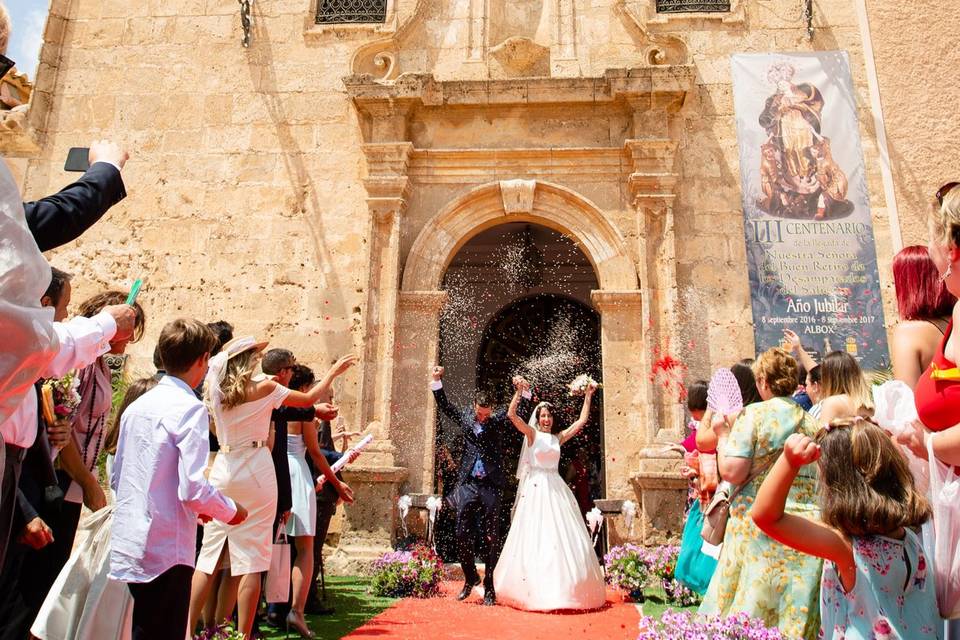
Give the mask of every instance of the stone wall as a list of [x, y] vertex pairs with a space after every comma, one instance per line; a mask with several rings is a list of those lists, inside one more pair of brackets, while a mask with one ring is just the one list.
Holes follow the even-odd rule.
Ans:
[[[893, 247], [881, 174], [856, 0], [815, 1], [814, 36], [809, 41], [801, 3], [790, 0], [734, 0], [731, 14], [659, 17], [651, 0], [586, 0], [495, 5], [489, 16], [479, 14], [483, 1], [391, 0], [385, 25], [315, 26], [311, 0], [264, 0], [253, 3], [253, 43], [244, 50], [236, 0], [53, 0], [30, 118], [41, 151], [25, 170], [26, 196], [46, 195], [70, 180], [60, 169], [68, 149], [105, 136], [127, 144], [133, 155], [124, 173], [129, 197], [77, 243], [51, 254], [51, 263], [76, 274], [74, 299], [145, 276], [146, 339], [132, 348], [134, 370], [150, 374], [149, 358], [162, 323], [179, 315], [230, 320], [238, 329], [293, 349], [301, 360], [322, 367], [347, 350], [367, 355], [363, 368], [349, 372], [339, 400], [348, 422], [376, 430], [384, 446], [370, 459], [390, 479], [405, 477], [393, 464], [409, 467], [408, 490], [429, 490], [430, 438], [422, 411], [433, 411], [427, 393], [399, 398], [404, 371], [412, 380], [429, 358], [401, 352], [393, 338], [402, 333], [429, 353], [437, 338], [423, 333], [440, 299], [416, 290], [398, 294], [419, 239], [439, 211], [478, 186], [515, 178], [535, 178], [558, 184], [597, 208], [622, 240], [640, 286], [636, 299], [606, 292], [594, 299], [598, 310], [631, 308], [637, 317], [605, 328], [605, 346], [637, 354], [631, 366], [616, 369], [621, 406], [636, 408], [615, 418], [623, 454], [612, 468], [615, 497], [634, 497], [648, 480], [661, 483], [677, 464], [643, 449], [655, 440], [676, 437], [681, 425], [676, 399], [658, 397], [646, 380], [654, 347], [684, 358], [696, 378], [753, 353], [729, 56], [737, 52], [848, 50], [854, 77], [880, 263], [889, 264]], [[915, 77], [945, 86], [945, 72], [903, 73], [902, 60], [923, 67], [912, 34], [931, 29], [932, 1], [904, 20], [893, 2], [868, 2], [893, 156], [902, 227], [911, 241], [921, 238], [921, 200], [940, 178], [937, 168], [957, 147], [955, 127], [946, 126], [951, 94], [928, 91]], [[413, 78], [433, 77], [419, 102], [392, 97], [362, 108], [363, 92], [344, 85], [345, 77], [386, 84], [403, 96]], [[630, 69], [646, 69], [656, 90], [607, 100], [604, 87], [633, 82]], [[921, 39], [944, 59], [956, 55], [944, 36]], [[413, 442], [395, 443], [390, 421], [415, 430]], [[895, 319], [888, 274], [884, 272], [887, 321]], [[668, 509], [655, 527], [676, 529], [676, 511]], [[649, 513], [662, 513], [662, 492], [650, 491]], [[638, 484], [627, 484], [644, 459], [651, 460]]]

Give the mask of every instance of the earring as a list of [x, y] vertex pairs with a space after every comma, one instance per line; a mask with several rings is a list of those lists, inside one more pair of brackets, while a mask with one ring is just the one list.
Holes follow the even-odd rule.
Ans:
[[945, 272], [941, 275], [940, 280], [941, 282], [945, 282], [952, 274], [952, 264], [950, 264]]

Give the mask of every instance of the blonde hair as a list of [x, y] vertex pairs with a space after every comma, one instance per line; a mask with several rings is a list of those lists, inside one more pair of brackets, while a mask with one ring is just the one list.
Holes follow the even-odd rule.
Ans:
[[931, 208], [931, 216], [938, 236], [937, 240], [947, 246], [960, 248], [960, 184], [949, 190], [943, 197], [942, 204], [938, 206], [936, 202]]
[[12, 28], [9, 14], [4, 3], [0, 1], [0, 54], [5, 55], [7, 51]]
[[828, 398], [832, 396], [847, 395], [856, 406], [857, 413], [872, 415], [874, 407], [872, 400], [872, 392], [861, 369], [853, 356], [844, 351], [833, 351], [825, 356], [820, 365], [820, 388], [821, 398]]
[[256, 369], [260, 359], [260, 352], [251, 348], [229, 359], [220, 388], [223, 395], [222, 404], [224, 408], [229, 409], [238, 406], [246, 401], [247, 385]]
[[784, 350], [779, 348], [771, 348], [760, 355], [754, 363], [752, 368], [754, 375], [757, 380], [763, 379], [774, 396], [781, 397], [792, 395], [797, 387], [799, 369], [796, 360]]

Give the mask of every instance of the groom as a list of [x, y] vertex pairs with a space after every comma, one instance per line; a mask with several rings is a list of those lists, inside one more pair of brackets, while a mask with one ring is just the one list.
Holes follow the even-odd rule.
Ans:
[[[478, 517], [487, 543], [487, 556], [485, 560], [484, 593], [484, 604], [490, 606], [497, 604], [492, 577], [500, 552], [499, 507], [506, 480], [502, 467], [502, 455], [501, 432], [511, 427], [504, 411], [493, 413], [491, 397], [483, 392], [477, 392], [471, 409], [458, 409], [447, 399], [442, 385], [443, 367], [433, 368], [431, 388], [439, 409], [463, 429], [464, 447], [457, 478], [457, 485], [447, 500], [457, 509], [456, 535], [459, 560], [465, 576], [465, 584], [457, 599], [466, 599], [481, 581], [475, 565], [473, 543], [473, 526]], [[514, 386], [525, 382], [521, 377], [514, 377]]]

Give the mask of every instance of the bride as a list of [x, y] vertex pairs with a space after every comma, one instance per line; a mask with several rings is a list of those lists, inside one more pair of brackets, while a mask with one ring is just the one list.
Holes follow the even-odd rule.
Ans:
[[521, 395], [530, 385], [518, 385], [507, 414], [513, 424], [526, 437], [518, 471], [518, 497], [511, 526], [494, 573], [494, 586], [499, 599], [506, 604], [526, 610], [539, 611], [595, 609], [605, 604], [605, 587], [602, 573], [577, 502], [558, 472], [561, 445], [575, 436], [588, 421], [591, 400], [596, 388], [594, 383], [586, 388], [583, 406], [578, 420], [558, 435], [553, 434], [553, 406], [545, 402], [538, 403], [528, 424], [518, 417], [517, 410]]

